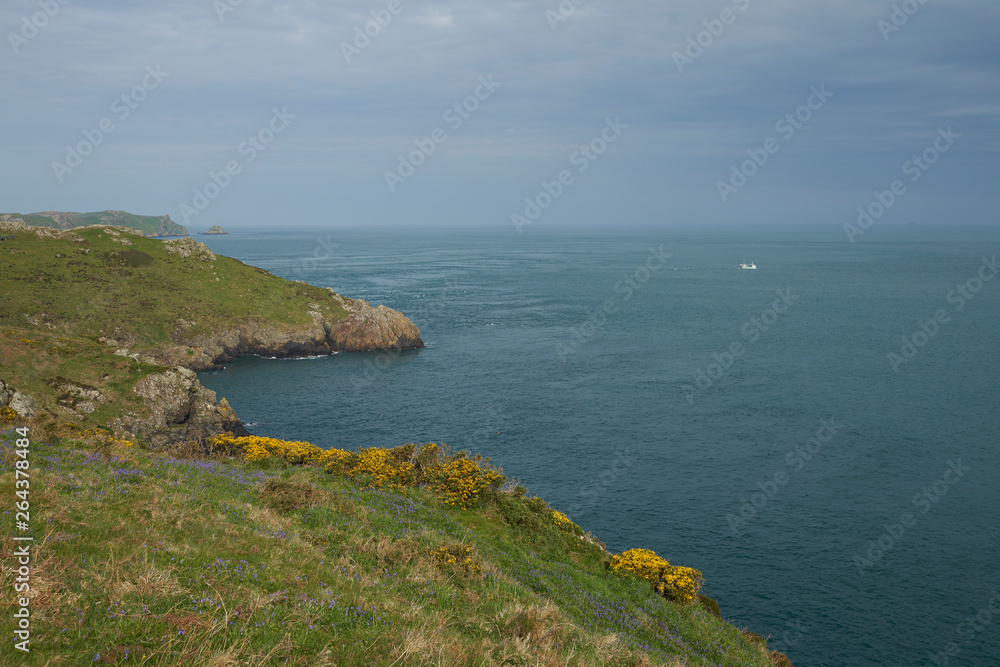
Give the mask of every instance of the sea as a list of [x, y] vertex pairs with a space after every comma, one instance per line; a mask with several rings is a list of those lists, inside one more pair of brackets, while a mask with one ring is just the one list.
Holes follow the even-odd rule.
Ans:
[[226, 398], [255, 434], [344, 449], [435, 442], [478, 452], [604, 542], [613, 553], [640, 546], [705, 574], [704, 592], [718, 601], [726, 620], [766, 637], [798, 667], [951, 665], [1000, 666], [1000, 268], [1000, 229], [929, 228], [885, 223], [849, 240], [840, 227], [644, 227], [579, 230], [542, 229], [328, 229], [197, 237], [215, 251], [287, 278], [304, 281], [398, 310], [418, 324], [426, 349], [391, 353], [349, 353], [295, 360], [246, 357], [199, 375], [203, 384]]

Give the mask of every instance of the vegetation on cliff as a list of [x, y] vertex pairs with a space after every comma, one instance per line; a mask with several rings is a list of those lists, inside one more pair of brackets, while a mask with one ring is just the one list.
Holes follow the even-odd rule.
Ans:
[[44, 227], [64, 230], [93, 225], [107, 225], [130, 228], [151, 236], [185, 236], [189, 233], [184, 226], [174, 223], [169, 215], [159, 216], [141, 216], [122, 211], [106, 211], [83, 213], [46, 211], [38, 213], [27, 214], [9, 213], [0, 215], [0, 221], [20, 221], [30, 226]]
[[219, 256], [190, 238], [162, 242], [122, 228], [101, 226], [65, 232], [0, 221], [0, 294], [0, 380], [35, 403], [31, 415], [53, 435], [67, 434], [66, 424], [126, 431], [152, 445], [213, 436], [225, 430], [240, 430], [229, 406], [216, 404], [216, 396], [183, 369], [200, 370], [245, 353], [284, 356], [331, 353], [336, 350], [390, 349], [421, 346], [418, 329], [398, 312], [336, 295], [333, 290], [287, 280], [230, 258]]
[[[610, 570], [611, 556], [598, 541], [513, 483], [503, 483], [501, 473], [480, 459], [473, 467], [498, 476], [465, 504], [449, 502], [448, 484], [400, 484], [379, 472], [408, 463], [429, 475], [455, 461], [474, 460], [431, 445], [390, 449], [367, 469], [361, 452], [340, 467], [300, 462], [311, 457], [310, 444], [222, 440], [209, 460], [181, 458], [183, 445], [170, 454], [145, 451], [124, 440], [84, 443], [71, 437], [53, 442], [32, 441], [30, 454], [32, 499], [31, 530], [36, 538], [31, 582], [32, 648], [22, 664], [251, 665], [702, 665], [768, 667], [774, 663], [758, 639], [718, 619], [705, 605], [675, 603], [654, 592], [648, 582]], [[14, 497], [14, 434], [0, 435], [0, 495]], [[260, 456], [258, 445], [288, 453]], [[1, 529], [11, 545], [11, 523]]]

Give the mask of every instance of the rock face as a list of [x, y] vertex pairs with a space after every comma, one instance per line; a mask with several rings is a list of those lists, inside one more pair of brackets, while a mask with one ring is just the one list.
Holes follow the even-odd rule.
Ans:
[[[175, 346], [140, 355], [123, 348], [115, 353], [149, 363], [175, 366], [173, 370], [147, 376], [136, 384], [134, 391], [145, 400], [149, 416], [121, 419], [114, 425], [146, 441], [155, 449], [186, 440], [204, 440], [225, 431], [241, 435], [249, 434], [225, 399], [217, 404], [215, 392], [201, 386], [194, 372], [217, 367], [219, 363], [247, 355], [290, 357], [329, 354], [338, 351], [397, 350], [423, 347], [418, 328], [402, 314], [384, 306], [373, 307], [363, 300], [345, 300], [331, 290], [332, 299], [351, 314], [345, 319], [325, 319], [317, 304], [310, 313], [312, 325], [296, 327], [267, 323], [245, 323], [224, 332], [189, 338], [184, 336], [182, 322], [174, 333]], [[210, 252], [204, 245], [187, 238], [172, 242], [177, 251], [209, 261], [203, 253]]]
[[[181, 322], [173, 331], [172, 338], [175, 345], [148, 352], [149, 361], [168, 366], [180, 366], [197, 371], [217, 368], [219, 364], [247, 355], [286, 358], [330, 354], [341, 351], [381, 351], [423, 348], [419, 329], [401, 313], [381, 305], [373, 307], [363, 300], [345, 300], [331, 291], [333, 297], [350, 315], [344, 319], [332, 319], [323, 315], [315, 303], [309, 313], [313, 322], [302, 327], [265, 322], [245, 322], [227, 330], [206, 335], [188, 336]], [[128, 350], [122, 350], [124, 356], [131, 356]]]
[[217, 403], [216, 394], [199, 383], [194, 372], [185, 368], [176, 368], [169, 371], [149, 375], [136, 383], [133, 391], [144, 399], [149, 411], [145, 417], [127, 417], [116, 420], [112, 426], [129, 432], [147, 441], [152, 448], [161, 448], [177, 442], [189, 440], [203, 440], [228, 430], [238, 436], [249, 434], [225, 399]]
[[200, 243], [189, 237], [167, 240], [163, 242], [166, 250], [171, 253], [176, 254], [183, 258], [193, 257], [198, 260], [211, 262], [217, 259], [215, 254], [209, 249], [207, 245]]
[[326, 340], [331, 349], [337, 351], [389, 350], [419, 348], [423, 347], [419, 330], [408, 318], [396, 311], [381, 305], [373, 307], [363, 300], [355, 300], [350, 309], [353, 313], [346, 319], [329, 328], [326, 333]]
[[15, 390], [0, 379], [0, 407], [7, 407], [13, 410], [20, 416], [27, 418], [31, 418], [35, 416], [37, 409], [35, 402], [28, 396]]

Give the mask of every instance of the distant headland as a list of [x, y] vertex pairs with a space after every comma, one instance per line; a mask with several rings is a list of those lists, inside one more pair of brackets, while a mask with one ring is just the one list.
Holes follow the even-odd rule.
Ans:
[[46, 227], [64, 231], [94, 225], [106, 225], [133, 229], [151, 237], [178, 236], [188, 236], [188, 229], [173, 222], [169, 215], [159, 216], [143, 216], [115, 210], [85, 213], [48, 211], [27, 214], [11, 213], [0, 213], [0, 222], [20, 222], [33, 227]]

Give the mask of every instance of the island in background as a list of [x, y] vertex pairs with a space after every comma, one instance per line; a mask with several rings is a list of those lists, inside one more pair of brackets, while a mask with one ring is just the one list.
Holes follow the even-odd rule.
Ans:
[[225, 235], [229, 233], [219, 225], [213, 225], [204, 232], [198, 233], [201, 235]]

